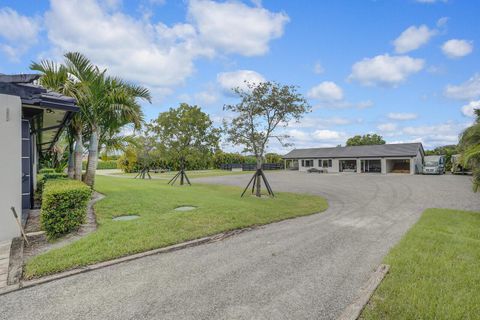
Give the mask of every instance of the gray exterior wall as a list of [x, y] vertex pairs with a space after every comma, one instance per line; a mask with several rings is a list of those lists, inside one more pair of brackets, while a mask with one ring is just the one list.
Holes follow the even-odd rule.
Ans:
[[21, 135], [22, 107], [20, 97], [0, 94], [0, 178], [0, 241], [8, 240], [21, 234], [10, 209], [13, 205], [16, 209], [20, 216], [22, 211], [21, 192], [22, 171], [21, 164]]

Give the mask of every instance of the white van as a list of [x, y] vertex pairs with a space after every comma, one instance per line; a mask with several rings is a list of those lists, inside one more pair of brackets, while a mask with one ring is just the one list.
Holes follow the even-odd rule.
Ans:
[[445, 174], [445, 169], [446, 159], [444, 155], [433, 155], [429, 156], [425, 156], [424, 159], [423, 174], [439, 174], [437, 175]]

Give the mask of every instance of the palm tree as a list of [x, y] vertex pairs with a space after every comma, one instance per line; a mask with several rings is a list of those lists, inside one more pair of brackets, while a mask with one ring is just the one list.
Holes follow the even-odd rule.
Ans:
[[473, 189], [476, 193], [480, 188], [480, 109], [475, 109], [476, 118], [476, 122], [471, 126], [464, 130], [461, 136], [459, 144], [459, 148], [462, 152], [462, 157], [464, 164], [464, 168], [469, 166], [472, 168], [473, 176]]
[[149, 90], [143, 87], [130, 84], [118, 78], [105, 75], [107, 70], [101, 70], [82, 54], [77, 52], [70, 52], [65, 54], [65, 65], [58, 65], [49, 61], [43, 61], [39, 64], [33, 63], [31, 69], [43, 72], [42, 84], [51, 89], [76, 98], [81, 110], [80, 115], [77, 115], [72, 123], [71, 131], [74, 136], [75, 144], [75, 178], [81, 179], [81, 174], [83, 150], [83, 137], [89, 135], [87, 171], [82, 181], [93, 187], [98, 160], [99, 142], [103, 135], [107, 136], [127, 124], [132, 124], [138, 129], [143, 122], [143, 113], [136, 99], [143, 99], [150, 102], [151, 98]]
[[86, 57], [79, 53], [75, 52], [66, 54], [68, 71], [88, 88], [86, 91], [89, 94], [80, 103], [85, 105], [85, 120], [87, 124], [90, 137], [89, 139], [87, 169], [83, 181], [90, 186], [94, 186], [95, 174], [98, 161], [99, 142], [103, 133], [118, 129], [127, 124], [131, 123], [140, 128], [143, 121], [143, 114], [140, 106], [137, 102], [138, 98], [151, 102], [151, 98], [149, 90], [143, 87], [130, 84], [116, 77], [111, 77], [106, 75], [106, 70], [101, 70], [90, 62]]
[[[55, 91], [64, 95], [76, 98], [78, 101], [82, 100], [85, 95], [84, 91], [85, 87], [80, 83], [71, 77], [66, 66], [62, 64], [58, 64], [49, 60], [43, 60], [38, 63], [34, 62], [30, 65], [30, 69], [43, 73], [39, 81], [41, 85], [48, 89]], [[68, 173], [69, 177], [81, 180], [82, 176], [82, 166], [83, 144], [82, 138], [83, 128], [83, 115], [84, 111], [81, 107], [80, 113], [75, 114], [67, 129], [69, 146]]]

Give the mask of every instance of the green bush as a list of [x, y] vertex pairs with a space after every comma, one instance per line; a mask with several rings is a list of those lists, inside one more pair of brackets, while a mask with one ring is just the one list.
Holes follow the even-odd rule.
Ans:
[[99, 161], [97, 167], [97, 169], [101, 170], [104, 169], [117, 169], [117, 161], [115, 160], [108, 160], [106, 161]]
[[42, 174], [51, 173], [55, 173], [55, 169], [51, 168], [43, 168], [39, 170], [39, 173]]
[[46, 232], [49, 239], [53, 239], [72, 231], [78, 228], [81, 224], [85, 222], [86, 216], [87, 205], [91, 197], [92, 190], [85, 184], [79, 181], [67, 179], [46, 181], [42, 197], [42, 203], [40, 220], [43, 228]]
[[[117, 169], [117, 161], [115, 160], [109, 160], [105, 161], [99, 160], [97, 164], [97, 170], [110, 169]], [[87, 162], [88, 161], [83, 161], [82, 164], [82, 169], [85, 170], [86, 170]]]
[[50, 180], [67, 179], [68, 175], [64, 173], [50, 172], [46, 172], [48, 173], [38, 174], [37, 177], [37, 187], [36, 192], [38, 200], [42, 198], [41, 197], [46, 181]]

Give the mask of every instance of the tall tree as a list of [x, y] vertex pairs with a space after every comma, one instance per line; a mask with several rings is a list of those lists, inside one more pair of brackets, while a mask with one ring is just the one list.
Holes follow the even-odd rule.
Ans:
[[31, 64], [30, 68], [35, 71], [41, 72], [42, 75], [39, 81], [41, 85], [53, 91], [55, 91], [64, 95], [76, 98], [77, 102], [80, 107], [80, 112], [75, 114], [67, 129], [69, 146], [68, 173], [69, 177], [81, 180], [82, 176], [83, 138], [83, 132], [85, 109], [85, 105], [78, 103], [83, 100], [86, 95], [85, 86], [73, 78], [64, 64], [58, 64], [49, 60], [43, 60], [38, 63], [34, 62]]
[[[174, 161], [181, 163], [181, 169], [184, 169], [184, 163], [186, 158], [193, 153], [209, 156], [213, 155], [219, 147], [219, 143], [221, 131], [220, 129], [213, 127], [213, 123], [208, 114], [204, 113], [199, 106], [193, 106], [183, 103], [177, 108], [170, 108], [169, 111], [161, 113], [151, 124], [151, 130], [156, 133], [158, 140], [164, 144], [166, 151]], [[183, 183], [183, 177], [179, 182]]]
[[95, 173], [98, 162], [98, 158], [99, 142], [104, 132], [110, 130], [114, 130], [128, 123], [132, 123], [137, 126], [140, 126], [143, 119], [143, 114], [139, 105], [137, 99], [151, 100], [149, 90], [143, 87], [130, 84], [118, 78], [105, 75], [107, 70], [101, 70], [96, 66], [85, 56], [77, 52], [71, 52], [66, 54], [68, 71], [80, 82], [87, 88], [87, 95], [78, 102], [85, 107], [84, 116], [90, 138], [89, 137], [87, 168], [83, 181], [87, 184], [93, 187], [95, 179]]
[[460, 141], [458, 146], [460, 151], [462, 152], [463, 166], [472, 168], [473, 178], [473, 189], [476, 193], [480, 188], [480, 109], [475, 109], [476, 118], [476, 122], [471, 126], [464, 130], [460, 137]]
[[246, 82], [246, 88], [237, 87], [232, 91], [240, 98], [240, 102], [236, 104], [223, 106], [225, 111], [233, 112], [235, 116], [230, 124], [226, 124], [228, 136], [228, 141], [235, 145], [243, 145], [245, 153], [253, 153], [256, 159], [257, 165], [257, 170], [251, 181], [254, 181], [257, 197], [261, 196], [261, 177], [267, 182], [262, 170], [262, 166], [265, 153], [271, 138], [275, 139], [285, 146], [288, 145], [284, 142], [288, 135], [275, 133], [279, 126], [286, 127], [291, 120], [299, 121], [305, 113], [309, 112], [311, 108], [302, 95], [298, 93], [295, 86], [287, 85], [281, 85], [275, 82], [250, 83]]
[[346, 141], [346, 145], [349, 146], [373, 145], [381, 145], [386, 143], [382, 136], [375, 134], [368, 134], [364, 135], [354, 135], [356, 136], [350, 138]]

